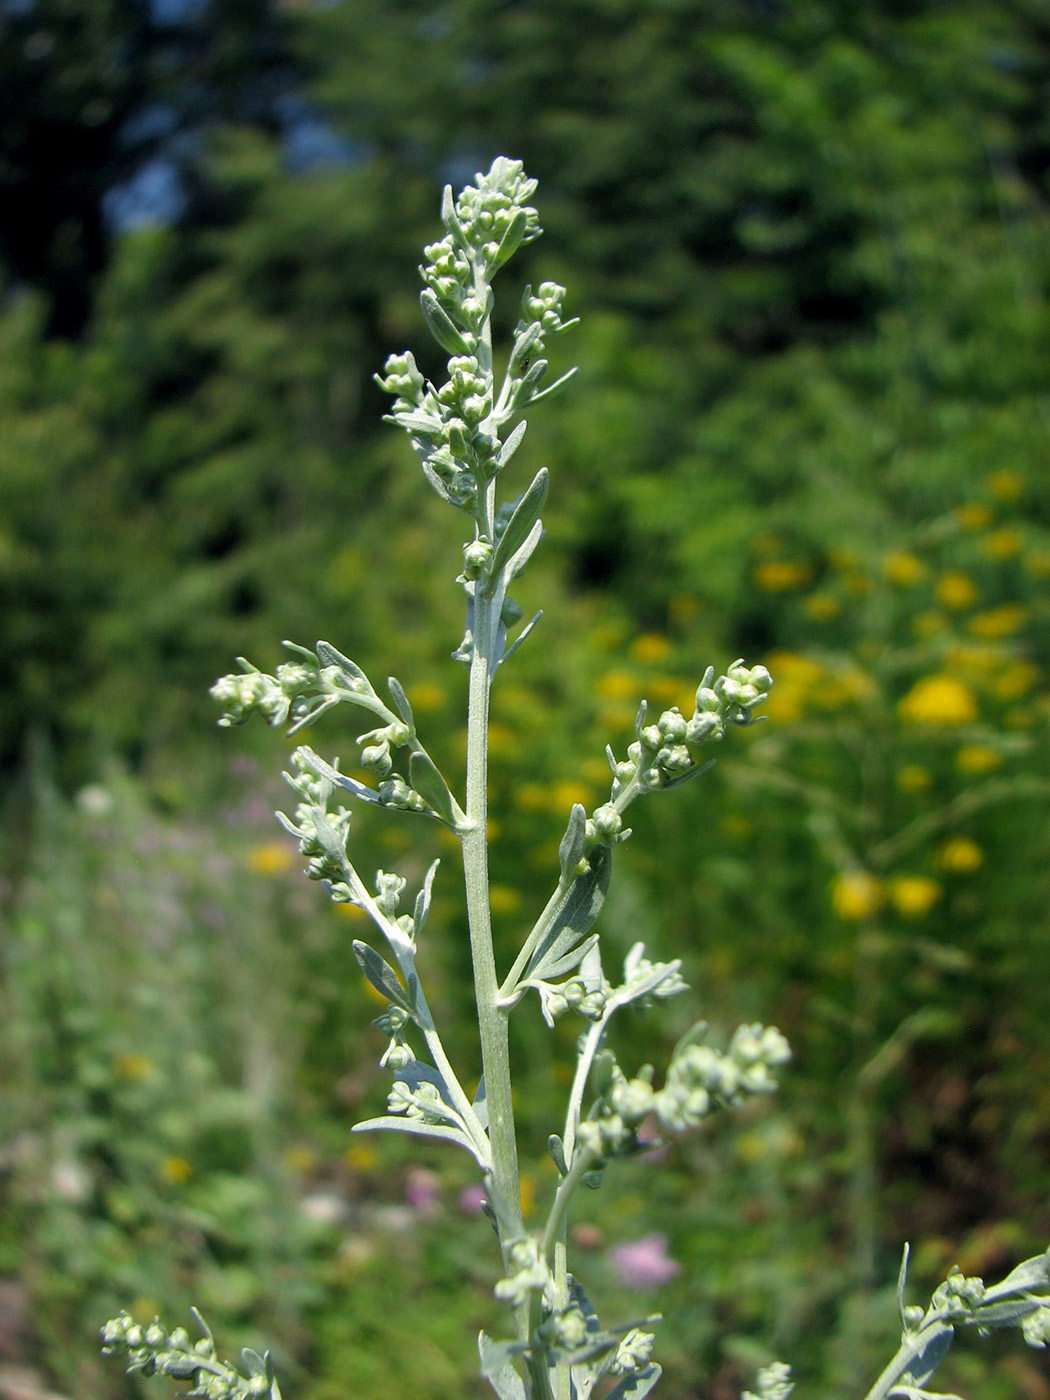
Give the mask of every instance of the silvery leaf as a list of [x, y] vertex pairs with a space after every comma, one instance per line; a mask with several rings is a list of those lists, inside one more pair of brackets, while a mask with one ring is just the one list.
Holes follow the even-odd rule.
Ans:
[[520, 1345], [512, 1343], [496, 1343], [483, 1330], [479, 1336], [479, 1351], [482, 1375], [486, 1378], [500, 1400], [526, 1400], [526, 1393], [522, 1379], [514, 1368], [511, 1358], [522, 1350]]

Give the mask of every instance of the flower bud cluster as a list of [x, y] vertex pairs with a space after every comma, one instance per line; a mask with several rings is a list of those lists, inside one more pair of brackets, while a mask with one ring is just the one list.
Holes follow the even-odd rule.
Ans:
[[724, 1053], [702, 1043], [688, 1043], [676, 1053], [669, 1067], [664, 1088], [653, 1095], [651, 1107], [666, 1132], [681, 1132], [697, 1126], [718, 1107], [737, 1105], [747, 1097], [774, 1093], [778, 1086], [773, 1071], [790, 1061], [791, 1053], [787, 1041], [776, 1028], [756, 1024], [740, 1026], [732, 1037], [728, 1051]]
[[395, 396], [394, 411], [406, 411], [418, 407], [423, 397], [425, 381], [417, 366], [413, 354], [409, 351], [398, 354], [391, 354], [385, 362], [383, 376], [375, 376], [377, 384], [387, 393]]
[[424, 1080], [414, 1086], [403, 1080], [395, 1080], [388, 1096], [387, 1106], [389, 1114], [400, 1115], [429, 1124], [445, 1123], [448, 1119], [448, 1114], [436, 1085]]
[[301, 853], [307, 860], [307, 878], [330, 883], [335, 897], [342, 895], [344, 901], [350, 897], [345, 882], [343, 859], [350, 839], [351, 813], [342, 806], [334, 812], [327, 812], [327, 804], [332, 792], [332, 784], [311, 770], [304, 752], [298, 749], [293, 752], [291, 761], [298, 771], [294, 776], [286, 771], [285, 778], [302, 799], [296, 807], [293, 820], [278, 812], [278, 818], [287, 831], [299, 839]]
[[402, 747], [410, 743], [412, 736], [409, 728], [402, 720], [394, 720], [388, 724], [357, 736], [356, 743], [361, 747], [360, 762], [364, 769], [382, 778], [388, 777], [391, 773], [393, 765], [390, 747]]
[[653, 1110], [652, 1066], [643, 1066], [636, 1078], [628, 1080], [616, 1062], [609, 1062], [605, 1071], [611, 1082], [602, 1098], [598, 1100], [587, 1119], [580, 1123], [577, 1133], [578, 1148], [587, 1153], [595, 1168], [599, 1169], [609, 1160], [631, 1155], [639, 1146], [638, 1129]]
[[1021, 1329], [1024, 1340], [1030, 1346], [1037, 1349], [1045, 1349], [1050, 1340], [1050, 1305], [1045, 1304], [1021, 1320]]
[[464, 428], [459, 430], [474, 429], [490, 413], [492, 405], [491, 377], [480, 372], [478, 360], [473, 356], [453, 356], [448, 363], [449, 379], [437, 392], [437, 401], [451, 415], [456, 415], [463, 420]]
[[316, 688], [319, 680], [319, 667], [299, 661], [286, 663], [278, 667], [275, 675], [265, 674], [242, 659], [243, 672], [222, 676], [210, 689], [211, 696], [222, 705], [224, 712], [218, 723], [224, 728], [244, 723], [254, 714], [259, 714], [270, 724], [276, 727], [285, 723], [294, 704], [308, 692]]
[[387, 1011], [373, 1021], [372, 1025], [391, 1038], [387, 1048], [380, 1060], [380, 1067], [389, 1067], [392, 1071], [403, 1070], [415, 1057], [404, 1036], [404, 1029], [408, 1022], [408, 1015], [402, 1008], [392, 1004]]
[[538, 1242], [530, 1238], [515, 1241], [510, 1247], [507, 1255], [508, 1275], [495, 1286], [494, 1293], [496, 1298], [516, 1308], [526, 1301], [531, 1292], [552, 1290], [553, 1282], [549, 1268], [541, 1253]]
[[604, 1013], [607, 1001], [607, 992], [602, 989], [589, 989], [580, 978], [573, 978], [561, 984], [539, 983], [538, 987], [543, 1011], [549, 1025], [572, 1009], [588, 1020], [599, 1021]]
[[742, 1396], [742, 1400], [787, 1400], [795, 1387], [791, 1379], [791, 1369], [787, 1364], [777, 1362], [769, 1365], [759, 1370], [757, 1377], [757, 1392], [745, 1391]]
[[540, 236], [541, 230], [536, 209], [526, 203], [537, 187], [537, 181], [524, 176], [522, 162], [499, 157], [487, 174], [477, 173], [475, 185], [466, 185], [456, 202], [455, 212], [464, 237], [486, 270], [494, 270], [510, 253], [500, 246], [514, 225], [521, 230], [512, 250]]
[[[534, 295], [531, 287], [526, 287], [522, 300], [522, 318], [517, 328], [518, 336], [527, 331], [532, 324], [538, 325], [542, 334], [558, 334], [576, 322], [576, 317], [570, 322], [562, 321], [562, 308], [567, 289], [554, 282], [543, 282]], [[535, 342], [537, 354], [542, 350], [542, 340]]]
[[588, 1328], [586, 1318], [581, 1308], [573, 1303], [566, 1307], [551, 1314], [538, 1329], [538, 1335], [546, 1348], [572, 1352], [582, 1347], [588, 1340]]
[[128, 1373], [138, 1372], [146, 1376], [161, 1375], [194, 1383], [194, 1389], [184, 1393], [189, 1397], [201, 1397], [205, 1400], [248, 1400], [252, 1397], [277, 1395], [276, 1387], [262, 1371], [250, 1377], [244, 1376], [228, 1363], [217, 1361], [212, 1337], [208, 1335], [193, 1343], [185, 1329], [177, 1328], [169, 1334], [157, 1319], [147, 1326], [140, 1325], [125, 1312], [104, 1324], [101, 1330], [103, 1354], [126, 1358]]
[[964, 1276], [958, 1268], [953, 1268], [943, 1283], [939, 1285], [932, 1296], [931, 1305], [934, 1311], [947, 1314], [948, 1320], [962, 1320], [970, 1314], [982, 1303], [986, 1290], [982, 1278]]
[[[476, 332], [484, 316], [486, 308], [473, 293], [473, 268], [464, 250], [459, 247], [453, 234], [448, 232], [440, 241], [424, 246], [425, 264], [420, 265], [420, 274], [423, 280], [450, 312], [454, 309], [457, 318]], [[468, 343], [475, 338], [468, 332], [464, 337]]]
[[627, 839], [631, 832], [622, 826], [621, 811], [639, 794], [677, 783], [700, 769], [692, 750], [701, 744], [722, 739], [728, 726], [752, 723], [754, 708], [766, 698], [773, 684], [769, 671], [763, 666], [749, 667], [740, 659], [716, 680], [713, 668], [708, 667], [697, 690], [694, 714], [687, 720], [676, 706], [663, 712], [654, 723], [646, 723], [646, 707], [643, 701], [636, 722], [636, 740], [628, 746], [627, 759], [617, 762], [609, 749], [609, 759], [613, 774], [610, 802], [596, 809], [587, 822], [587, 845], [612, 845]]
[[615, 1356], [610, 1367], [611, 1374], [626, 1375], [642, 1369], [649, 1363], [655, 1338], [653, 1334], [636, 1327], [626, 1333], [619, 1343]]

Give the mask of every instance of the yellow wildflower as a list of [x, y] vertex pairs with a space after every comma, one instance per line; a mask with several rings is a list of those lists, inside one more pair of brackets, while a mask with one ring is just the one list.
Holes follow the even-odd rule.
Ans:
[[671, 648], [670, 642], [664, 635], [650, 633], [638, 636], [632, 643], [629, 649], [631, 656], [635, 659], [646, 664], [653, 664], [658, 663], [666, 657]]
[[996, 677], [994, 688], [996, 696], [1000, 699], [1006, 701], [1016, 700], [1027, 694], [1039, 678], [1040, 672], [1034, 664], [1020, 659], [1006, 665]]
[[1024, 540], [1020, 531], [1012, 527], [1004, 527], [987, 535], [983, 543], [985, 551], [991, 558], [1003, 560], [1016, 556], [1022, 549]]
[[943, 573], [937, 583], [935, 592], [938, 602], [943, 606], [953, 610], [960, 610], [970, 607], [976, 602], [978, 595], [977, 588], [969, 576], [959, 571], [954, 570]]
[[569, 780], [561, 780], [553, 785], [550, 792], [550, 809], [558, 813], [567, 812], [575, 803], [580, 803], [587, 807], [592, 800], [593, 794], [589, 787], [577, 781]]
[[911, 625], [912, 630], [917, 637], [924, 640], [936, 635], [944, 630], [947, 625], [947, 621], [943, 614], [935, 610], [927, 610], [913, 617]]
[[533, 1209], [536, 1193], [536, 1178], [534, 1174], [529, 1172], [523, 1172], [520, 1176], [519, 1183], [522, 1214], [527, 1217]]
[[993, 608], [983, 613], [974, 613], [967, 624], [974, 637], [986, 637], [992, 639], [999, 637], [1013, 637], [1028, 621], [1028, 609], [1022, 608], [1021, 603], [1005, 603], [999, 608]]
[[151, 1077], [155, 1071], [155, 1067], [152, 1061], [145, 1055], [133, 1052], [128, 1052], [115, 1056], [113, 1063], [114, 1071], [118, 1077], [130, 1081], [143, 1080]]
[[365, 978], [361, 978], [361, 985], [367, 997], [378, 1005], [385, 1009], [389, 1004], [389, 999]]
[[992, 512], [987, 505], [980, 503], [967, 503], [957, 509], [956, 514], [957, 520], [966, 528], [972, 530], [982, 529], [989, 525], [993, 517]]
[[955, 764], [959, 771], [969, 776], [981, 776], [993, 771], [1002, 765], [1003, 759], [1001, 754], [995, 750], [983, 745], [968, 745], [960, 748], [955, 755]]
[[979, 613], [970, 618], [968, 628], [973, 635], [988, 639], [996, 639], [1013, 635], [1023, 627], [1028, 618], [1028, 611], [1018, 603], [1008, 603], [997, 608]]
[[250, 851], [248, 857], [248, 866], [253, 873], [262, 875], [275, 876], [286, 872], [296, 863], [291, 844], [284, 842], [272, 841], [259, 844]]
[[972, 723], [977, 719], [977, 707], [971, 692], [961, 680], [946, 674], [935, 674], [919, 680], [898, 703], [898, 714], [907, 723], [922, 725], [958, 725]]
[[446, 702], [447, 694], [444, 688], [436, 683], [424, 681], [416, 683], [407, 689], [407, 695], [413, 708], [422, 712], [431, 712], [441, 709]]
[[937, 853], [937, 862], [945, 870], [960, 874], [971, 873], [980, 867], [984, 860], [984, 853], [978, 845], [967, 837], [957, 836], [944, 842]]
[[691, 715], [695, 707], [696, 682], [688, 682], [679, 677], [665, 676], [652, 677], [647, 683], [646, 688], [647, 697], [652, 701], [657, 701], [664, 705], [676, 704], [687, 715]]
[[523, 811], [530, 812], [538, 812], [544, 810], [547, 804], [547, 792], [539, 783], [527, 782], [519, 786], [514, 793], [514, 801], [516, 806]]
[[492, 884], [489, 892], [490, 908], [494, 914], [512, 914], [520, 908], [522, 900], [519, 891], [513, 887], [500, 884]]
[[774, 593], [792, 592], [802, 587], [809, 582], [812, 576], [812, 570], [808, 564], [796, 561], [768, 559], [756, 566], [753, 575], [754, 584], [764, 591]]
[[896, 876], [889, 884], [889, 899], [898, 913], [907, 918], [920, 918], [925, 916], [942, 895], [943, 890], [939, 882], [927, 876]]
[[806, 597], [802, 603], [802, 608], [807, 617], [814, 621], [823, 622], [832, 620], [842, 612], [842, 606], [839, 600], [832, 594], [824, 592], [814, 592]]
[[882, 565], [885, 576], [891, 583], [900, 587], [910, 587], [922, 579], [926, 572], [926, 565], [915, 555], [905, 551], [894, 551], [884, 557]]
[[1044, 579], [1050, 576], [1050, 551], [1039, 550], [1028, 553], [1024, 560], [1024, 567], [1033, 577]]
[[901, 767], [897, 772], [896, 779], [898, 788], [903, 792], [911, 794], [916, 794], [926, 791], [932, 783], [932, 777], [927, 769], [917, 764], [909, 764]]
[[348, 1148], [344, 1155], [344, 1159], [349, 1167], [354, 1171], [363, 1172], [370, 1171], [377, 1163], [377, 1154], [375, 1148], [368, 1142], [359, 1142]]
[[170, 1156], [163, 1159], [160, 1165], [159, 1173], [163, 1181], [171, 1185], [180, 1185], [185, 1183], [193, 1173], [190, 1163], [180, 1156]]
[[494, 757], [512, 757], [517, 755], [521, 748], [517, 731], [510, 726], [498, 721], [494, 721], [489, 724], [488, 738], [490, 755]]
[[986, 479], [985, 485], [990, 494], [1001, 501], [1016, 501], [1023, 492], [1025, 483], [1023, 475], [1015, 470], [1004, 468], [991, 473]]
[[840, 873], [831, 881], [831, 898], [834, 911], [842, 920], [858, 922], [871, 917], [883, 903], [883, 893], [880, 881], [867, 871], [858, 869]]
[[807, 656], [798, 653], [785, 651], [776, 651], [769, 655], [766, 661], [767, 667], [776, 678], [777, 685], [784, 683], [791, 683], [807, 688], [817, 685], [824, 677], [825, 672], [820, 663]]
[[357, 905], [346, 902], [337, 902], [332, 905], [334, 912], [340, 917], [348, 920], [352, 922], [357, 922], [367, 918], [366, 912]]
[[284, 1165], [291, 1171], [301, 1175], [310, 1172], [316, 1165], [316, 1155], [309, 1146], [300, 1143], [291, 1145], [284, 1150], [283, 1157]]
[[598, 679], [596, 687], [600, 695], [607, 699], [614, 700], [630, 699], [638, 695], [639, 681], [634, 675], [623, 671], [613, 671], [605, 674]]

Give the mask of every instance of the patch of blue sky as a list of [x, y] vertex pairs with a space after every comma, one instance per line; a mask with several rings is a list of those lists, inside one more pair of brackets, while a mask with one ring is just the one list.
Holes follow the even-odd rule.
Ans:
[[185, 196], [177, 169], [171, 161], [158, 157], [147, 162], [128, 180], [110, 189], [103, 198], [103, 215], [112, 233], [118, 235], [146, 227], [166, 227], [178, 219], [185, 206]]

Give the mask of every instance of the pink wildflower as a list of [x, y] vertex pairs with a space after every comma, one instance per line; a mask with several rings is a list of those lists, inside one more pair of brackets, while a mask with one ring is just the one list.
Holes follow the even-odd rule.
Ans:
[[652, 1233], [638, 1240], [618, 1245], [609, 1251], [609, 1259], [620, 1282], [627, 1287], [643, 1289], [655, 1288], [667, 1282], [680, 1272], [681, 1265], [667, 1255], [667, 1241], [665, 1236], [659, 1233]]

